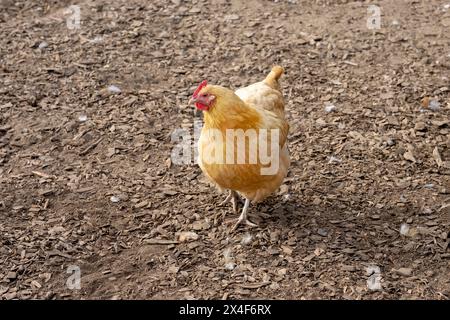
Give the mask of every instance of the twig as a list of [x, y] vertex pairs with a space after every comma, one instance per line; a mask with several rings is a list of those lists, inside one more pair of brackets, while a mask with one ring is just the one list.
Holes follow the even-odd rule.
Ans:
[[32, 171], [32, 173], [43, 178], [50, 179], [56, 178], [54, 177], [56, 176], [51, 176], [47, 174], [37, 171]]
[[79, 155], [81, 156], [85, 155], [91, 150], [97, 146], [103, 139], [103, 137], [102, 137], [96, 141], [89, 146], [85, 149], [80, 152]]

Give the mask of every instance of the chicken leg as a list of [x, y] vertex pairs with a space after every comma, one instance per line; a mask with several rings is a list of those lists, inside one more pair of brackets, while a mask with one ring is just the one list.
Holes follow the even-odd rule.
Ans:
[[236, 215], [238, 212], [237, 207], [239, 199], [240, 200], [239, 196], [237, 192], [233, 190], [230, 190], [230, 191], [226, 198], [223, 202], [220, 203], [220, 205], [223, 205], [227, 203], [227, 202], [231, 202], [233, 206], [233, 210]]
[[239, 217], [237, 222], [232, 229], [232, 231], [236, 230], [239, 225], [241, 224], [245, 224], [251, 227], [257, 227], [258, 225], [249, 221], [247, 217], [247, 212], [250, 204], [250, 200], [246, 198], [244, 206], [241, 214]]

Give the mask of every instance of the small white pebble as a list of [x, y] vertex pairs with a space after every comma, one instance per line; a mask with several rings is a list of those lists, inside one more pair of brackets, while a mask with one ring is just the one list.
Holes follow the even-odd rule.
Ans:
[[398, 20], [393, 20], [392, 23], [392, 25], [396, 26], [400, 24], [399, 23]]
[[410, 229], [409, 225], [405, 223], [404, 223], [402, 224], [401, 225], [400, 230], [400, 234], [406, 236], [408, 233]]
[[38, 47], [39, 49], [43, 49], [47, 47], [48, 47], [48, 43], [44, 41], [40, 43]]
[[110, 199], [110, 201], [114, 203], [118, 203], [120, 200], [120, 198], [116, 196], [111, 196]]
[[387, 144], [390, 146], [394, 145], [395, 143], [395, 142], [392, 138], [388, 138], [387, 140]]
[[114, 85], [110, 85], [108, 88], [108, 91], [114, 93], [121, 93], [121, 89], [118, 87]]
[[232, 262], [229, 262], [224, 265], [224, 266], [226, 270], [234, 270], [234, 269], [236, 266], [236, 264]]
[[325, 109], [325, 112], [329, 113], [335, 111], [336, 111], [336, 106], [332, 104], [327, 104], [329, 105], [326, 105], [324, 109]]
[[178, 238], [180, 242], [193, 241], [197, 240], [199, 237], [199, 235], [197, 233], [193, 232], [181, 232], [178, 236]]
[[91, 43], [101, 43], [103, 40], [104, 39], [100, 36], [96, 36], [96, 37], [88, 41]]
[[434, 188], [434, 184], [430, 183], [431, 184], [426, 184], [425, 183], [424, 188], [430, 189]]
[[86, 122], [87, 120], [87, 115], [81, 115], [78, 117], [78, 121], [81, 122]]
[[445, 4], [444, 7], [444, 9], [449, 9], [450, 8], [450, 4]]
[[338, 158], [334, 156], [331, 156], [328, 163], [330, 164], [333, 163], [341, 163], [342, 161]]

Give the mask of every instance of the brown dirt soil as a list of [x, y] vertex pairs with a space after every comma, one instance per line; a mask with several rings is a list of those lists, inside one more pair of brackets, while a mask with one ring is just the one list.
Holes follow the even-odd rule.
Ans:
[[[378, 1], [382, 15], [381, 30], [369, 30], [366, 25], [368, 1], [270, 1], [266, 0], [164, 1], [39, 1], [3, 0], [0, 9], [0, 299], [125, 299], [219, 299], [223, 298], [320, 299], [450, 299], [449, 237], [450, 223], [450, 9], [447, 1]], [[261, 227], [252, 229], [242, 227], [233, 233], [224, 221], [234, 217], [230, 205], [219, 205], [225, 196], [208, 185], [196, 164], [180, 166], [168, 162], [174, 144], [170, 137], [175, 128], [192, 128], [194, 112], [186, 103], [195, 86], [203, 79], [235, 89], [262, 79], [275, 63], [286, 67], [281, 89], [286, 97], [292, 167], [279, 193], [250, 209], [250, 215]], [[76, 3], [81, 9], [81, 29], [67, 29], [65, 8]], [[71, 264], [81, 267], [81, 290], [72, 290], [65, 286]], [[380, 267], [381, 290], [369, 290], [367, 268], [372, 265]], [[191, 231], [199, 235], [197, 240], [178, 242], [178, 232]], [[432, 112], [423, 97], [440, 102], [440, 109]], [[121, 89], [120, 93], [110, 93], [106, 88], [113, 84]], [[324, 108], [328, 104], [336, 105], [336, 111], [327, 113]], [[402, 223], [410, 227], [406, 234], [399, 233]]]

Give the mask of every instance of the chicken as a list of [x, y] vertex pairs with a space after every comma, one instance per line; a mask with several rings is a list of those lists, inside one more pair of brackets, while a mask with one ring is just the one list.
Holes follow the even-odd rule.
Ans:
[[237, 214], [237, 205], [239, 194], [245, 198], [244, 206], [237, 222], [234, 226], [233, 231], [241, 224], [257, 226], [248, 220], [248, 211], [250, 202], [255, 203], [261, 201], [276, 191], [286, 177], [290, 163], [287, 141], [289, 125], [285, 119], [284, 100], [280, 91], [278, 80], [285, 70], [281, 66], [275, 66], [264, 80], [234, 91], [217, 85], [208, 85], [206, 81], [202, 82], [194, 93], [190, 102], [204, 112], [204, 123], [198, 143], [198, 163], [205, 176], [221, 190], [231, 191], [224, 202], [232, 201], [234, 210]]

